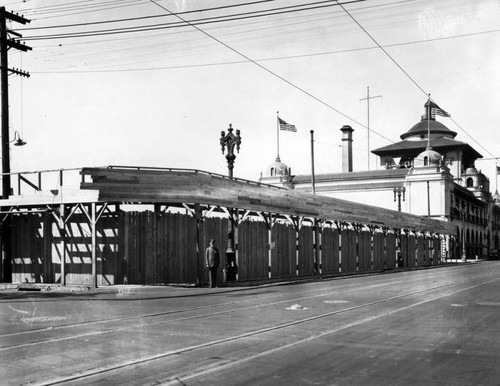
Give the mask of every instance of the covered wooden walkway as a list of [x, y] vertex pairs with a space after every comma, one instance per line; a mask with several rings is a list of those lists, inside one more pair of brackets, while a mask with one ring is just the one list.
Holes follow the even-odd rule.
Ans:
[[[65, 171], [59, 171], [58, 185], [51, 189], [42, 185], [45, 175], [53, 171], [11, 174], [17, 191], [6, 200], [1, 200], [3, 229], [9, 228], [11, 234], [3, 242], [3, 281], [54, 281], [65, 285], [79, 280], [92, 285], [122, 283], [124, 275], [129, 279], [136, 268], [142, 271], [139, 282], [203, 281], [203, 252], [207, 239], [215, 235], [222, 251], [226, 245], [225, 234], [229, 220], [236, 226], [237, 257], [241, 279], [255, 279], [333, 273], [371, 269], [383, 269], [438, 262], [447, 252], [457, 230], [451, 223], [317, 195], [309, 194], [197, 170], [116, 166], [71, 169], [80, 174], [78, 185], [63, 184]], [[75, 257], [80, 257], [82, 269], [72, 278], [67, 267], [75, 265]], [[135, 268], [131, 265], [135, 254], [144, 256]], [[175, 269], [165, 261], [174, 259], [181, 261]], [[158, 273], [182, 269], [178, 275]], [[386, 256], [378, 263], [377, 248]]]

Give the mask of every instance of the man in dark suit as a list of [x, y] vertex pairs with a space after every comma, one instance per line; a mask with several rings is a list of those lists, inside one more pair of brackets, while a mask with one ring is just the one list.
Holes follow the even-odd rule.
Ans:
[[215, 288], [217, 283], [217, 273], [220, 262], [220, 259], [218, 250], [215, 246], [215, 240], [211, 238], [210, 242], [210, 246], [206, 250], [206, 265], [209, 270], [209, 274], [210, 288]]

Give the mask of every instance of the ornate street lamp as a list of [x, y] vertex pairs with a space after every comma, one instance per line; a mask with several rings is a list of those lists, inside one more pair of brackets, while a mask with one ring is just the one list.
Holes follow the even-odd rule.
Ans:
[[[241, 143], [240, 130], [236, 130], [236, 134], [233, 134], [233, 129], [231, 123], [229, 126], [227, 136], [225, 131], [221, 131], [221, 135], [220, 142], [223, 155], [227, 147], [226, 159], [228, 164], [228, 174], [230, 178], [233, 178], [233, 173], [234, 163], [236, 156], [234, 150], [236, 149], [239, 154], [240, 145]], [[237, 267], [236, 263], [234, 245], [234, 227], [233, 208], [229, 208], [228, 244], [226, 252], [226, 267], [225, 269], [227, 282], [236, 280]]]
[[394, 194], [394, 199], [395, 203], [397, 200], [398, 204], [398, 211], [401, 212], [401, 198], [402, 196], [402, 200], [405, 201], [405, 190], [406, 190], [404, 186], [398, 186], [393, 188]]
[[240, 130], [236, 130], [236, 134], [237, 135], [233, 134], [233, 129], [231, 124], [229, 124], [228, 132], [226, 136], [225, 131], [221, 131], [221, 135], [220, 142], [223, 155], [226, 147], [227, 147], [227, 152], [226, 157], [228, 164], [228, 173], [229, 177], [233, 178], [233, 173], [234, 161], [236, 157], [234, 153], [235, 146], [237, 151], [239, 154], [240, 145], [241, 143]]

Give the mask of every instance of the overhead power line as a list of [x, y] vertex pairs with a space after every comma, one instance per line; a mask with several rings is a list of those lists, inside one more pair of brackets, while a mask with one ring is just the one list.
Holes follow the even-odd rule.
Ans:
[[[175, 16], [191, 26], [211, 39], [214, 40], [228, 49], [235, 53], [277, 78], [310, 97], [325, 106], [343, 116], [353, 122], [365, 128], [364, 124], [349, 116], [306, 90], [266, 67], [234, 48], [212, 35], [174, 13], [162, 5], [158, 4], [156, 0], [149, 0], [154, 4], [161, 8], [170, 14]], [[390, 142], [394, 142], [388, 138], [377, 132], [372, 130], [372, 131]]]
[[[95, 25], [108, 24], [114, 23], [135, 21], [140, 20], [144, 20], [158, 18], [164, 18], [172, 15], [149, 15], [140, 17], [126, 18], [116, 19], [92, 22], [69, 24], [40, 27], [25, 28], [25, 30], [29, 30], [61, 28]], [[231, 5], [199, 9], [179, 12], [178, 14], [188, 14], [219, 10], [246, 6], [250, 5], [254, 5], [263, 3], [273, 2], [277, 0], [259, 0], [259, 1], [236, 4]]]
[[[391, 56], [378, 42], [347, 10], [338, 0], [336, 0], [339, 5], [344, 11], [363, 31], [386, 55], [390, 59], [410, 80], [410, 81], [432, 101], [435, 102], [432, 98], [429, 97], [430, 94], [425, 91], [413, 77]], [[463, 132], [491, 156], [494, 157], [494, 155], [483, 146], [478, 143], [474, 138], [453, 119], [451, 119]]]
[[[75, 32], [29, 36], [24, 40], [44, 40], [57, 39], [76, 38], [119, 34], [128, 33], [150, 31], [161, 29], [167, 29], [191, 26], [235, 21], [286, 14], [296, 12], [301, 12], [325, 8], [334, 7], [338, 5], [334, 0], [326, 0], [317, 2], [291, 6], [281, 7], [270, 9], [244, 12], [236, 14], [225, 15], [189, 20], [180, 18], [181, 22], [175, 22], [127, 27], [89, 31]], [[367, 0], [349, 0], [342, 4], [349, 4], [363, 2]]]
[[[189, 64], [169, 66], [146, 67], [142, 67], [123, 69], [106, 69], [84, 70], [65, 70], [43, 71], [33, 71], [34, 74], [61, 73], [101, 73], [124, 72], [150, 71], [175, 69], [190, 68], [205, 67], [227, 65], [234, 65], [248, 63], [248, 60], [236, 60], [232, 61], [214, 62], [198, 64]], [[285, 60], [321, 56], [364, 51], [378, 49], [379, 47], [375, 45], [374, 46], [364, 47], [331, 51], [327, 51], [302, 54], [263, 58], [253, 59], [257, 62], [261, 62]], [[478, 35], [493, 33], [500, 33], [500, 29], [473, 33], [456, 35], [445, 37], [412, 41], [383, 45], [384, 48], [399, 47], [409, 45], [421, 44], [443, 40], [468, 37]], [[109, 50], [103, 54], [109, 55]]]

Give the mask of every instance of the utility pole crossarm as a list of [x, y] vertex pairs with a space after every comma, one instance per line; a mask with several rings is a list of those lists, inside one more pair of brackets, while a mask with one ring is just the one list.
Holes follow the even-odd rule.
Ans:
[[[18, 76], [30, 77], [30, 74], [27, 72], [23, 71], [19, 69], [13, 68], [7, 68], [7, 71], [13, 74], [20, 75]], [[2, 65], [1, 67], [0, 65], [0, 72], [3, 68]]]
[[5, 42], [8, 47], [14, 48], [24, 52], [26, 52], [30, 50], [32, 50], [32, 48], [22, 43], [21, 44], [19, 40], [12, 39], [7, 39], [9, 38], [5, 39]]
[[6, 7], [0, 7], [0, 12], [3, 18], [4, 17], [10, 20], [24, 25], [30, 22], [31, 20], [24, 18], [23, 15], [21, 15], [6, 11], [5, 8]]

